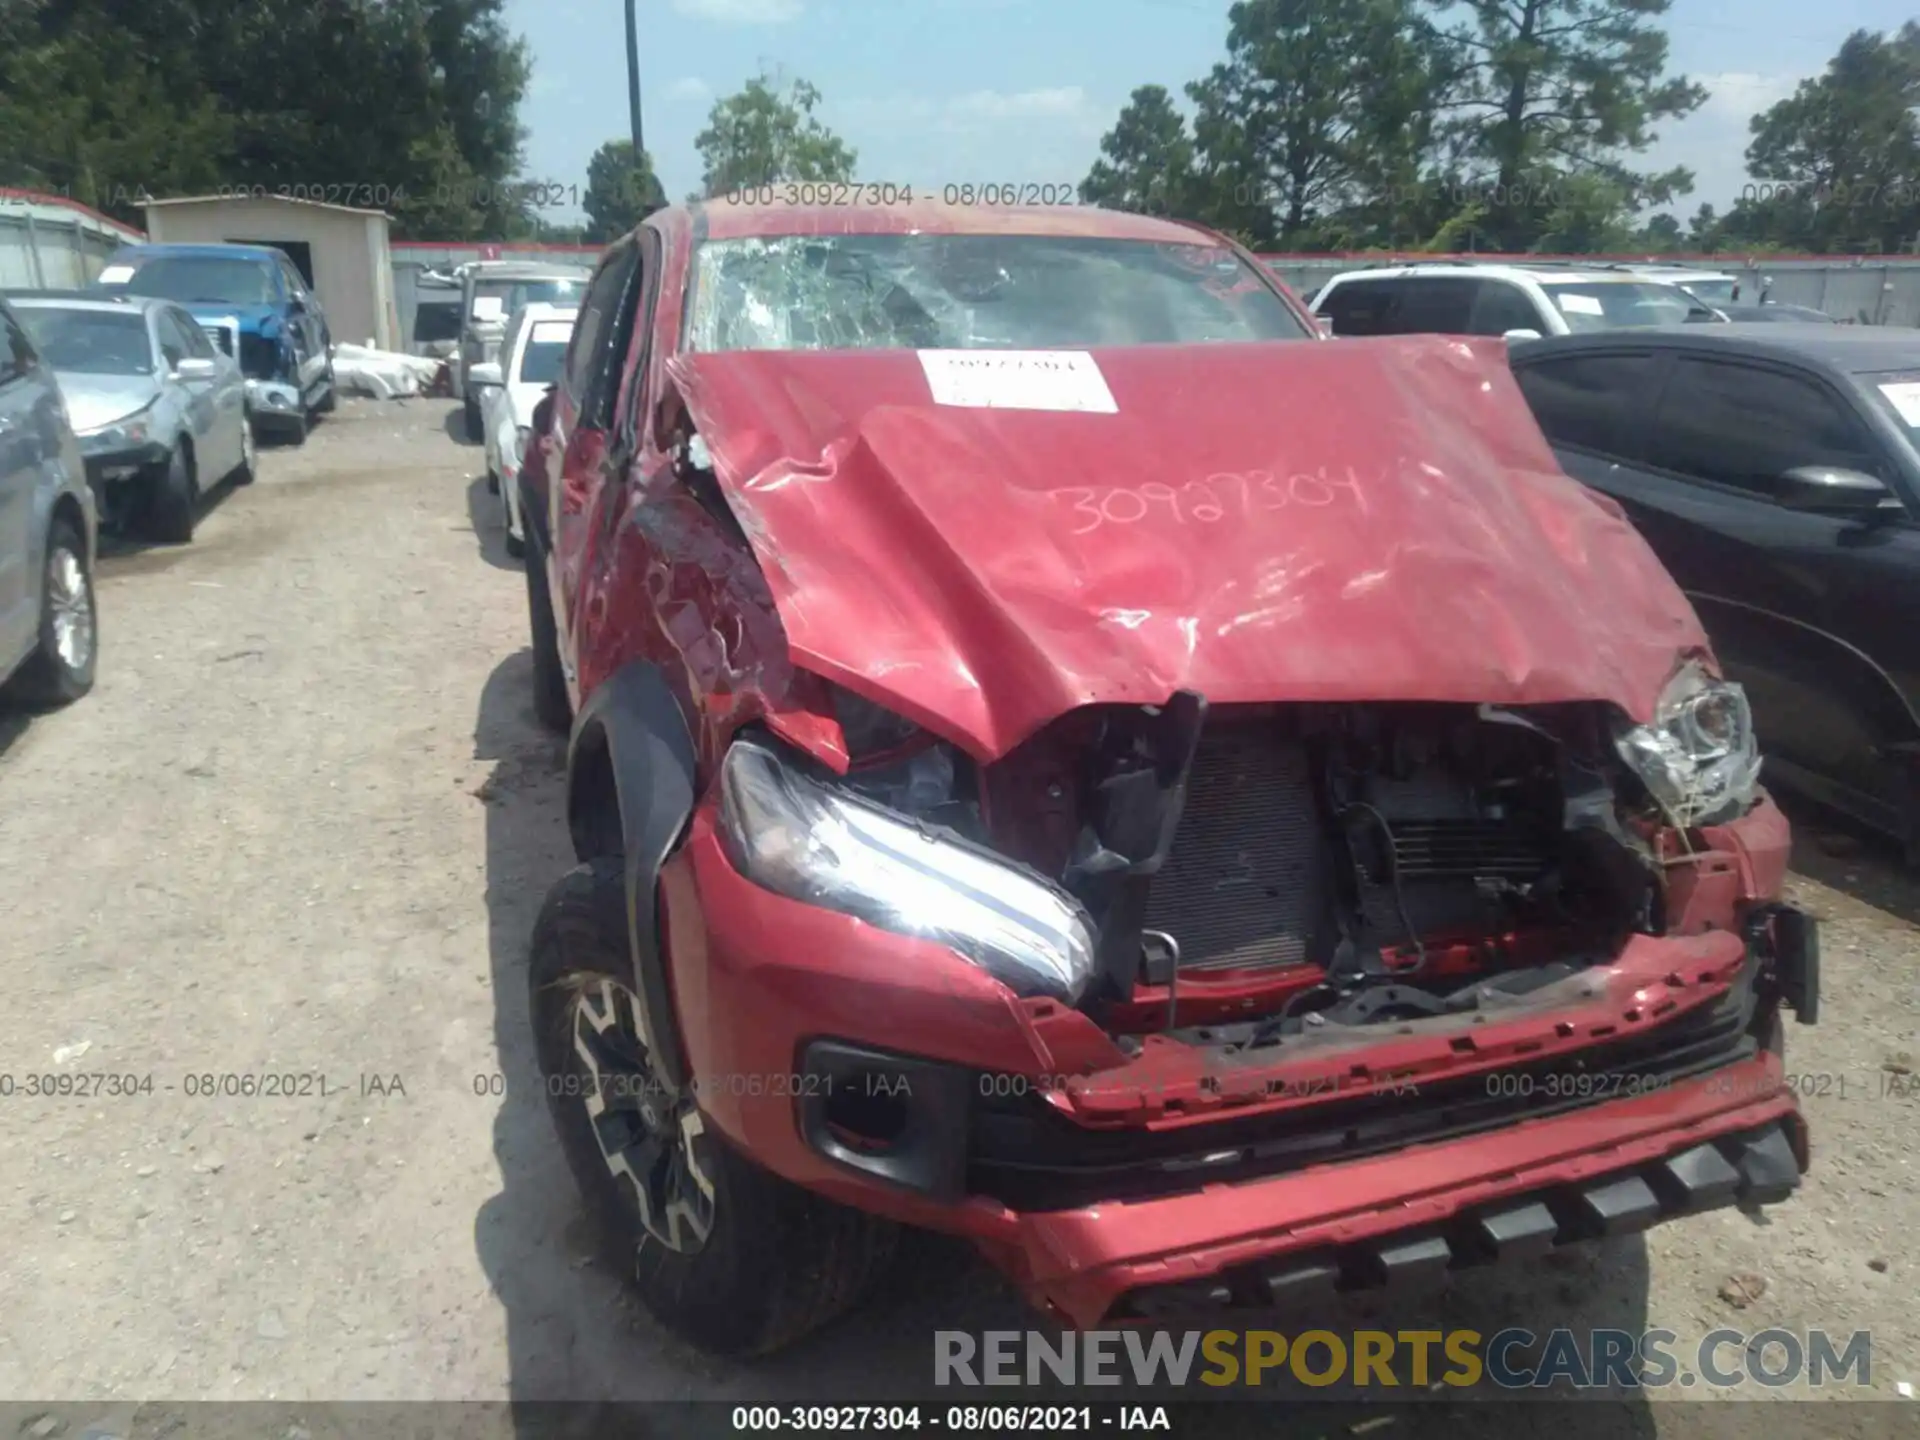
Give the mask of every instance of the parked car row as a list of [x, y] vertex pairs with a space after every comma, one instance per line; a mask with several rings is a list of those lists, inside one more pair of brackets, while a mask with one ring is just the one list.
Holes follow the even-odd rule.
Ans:
[[[534, 932], [528, 979], [538, 1055], [560, 1144], [615, 1262], [665, 1324], [708, 1350], [757, 1353], [787, 1345], [859, 1300], [905, 1223], [972, 1238], [1050, 1314], [1072, 1325], [1242, 1310], [1541, 1253], [1719, 1206], [1784, 1200], [1808, 1164], [1807, 1131], [1780, 1073], [1784, 1013], [1818, 1013], [1813, 923], [1781, 897], [1789, 831], [1764, 790], [1744, 692], [1723, 677], [1689, 603], [1629, 525], [1562, 474], [1500, 351], [1425, 336], [1338, 342], [1244, 249], [1187, 225], [1095, 210], [871, 212], [719, 204], [659, 210], [600, 258], [548, 396], [490, 402], [489, 464], [519, 496], [537, 713], [570, 736], [566, 796], [577, 866], [552, 887]], [[1502, 294], [1452, 272], [1471, 292], [1334, 299], [1344, 314], [1446, 302], [1490, 328], [1559, 333], [1706, 308], [1675, 288], [1618, 274], [1508, 277]], [[1547, 1070], [1636, 1079], [1566, 1091], [1535, 1083]]]

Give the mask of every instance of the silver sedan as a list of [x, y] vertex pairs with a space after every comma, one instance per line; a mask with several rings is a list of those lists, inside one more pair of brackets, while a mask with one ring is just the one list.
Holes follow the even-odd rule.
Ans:
[[218, 350], [185, 309], [165, 300], [37, 298], [16, 292], [11, 301], [41, 357], [56, 375], [104, 523], [163, 542], [191, 541], [202, 494], [227, 478], [244, 485], [254, 477], [255, 452], [244, 378], [236, 361]]

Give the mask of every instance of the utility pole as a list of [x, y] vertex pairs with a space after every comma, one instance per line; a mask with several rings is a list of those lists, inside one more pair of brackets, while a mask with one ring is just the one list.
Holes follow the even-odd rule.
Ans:
[[631, 138], [636, 168], [642, 165], [645, 153], [643, 143], [636, 7], [637, 0], [625, 0], [626, 39]]

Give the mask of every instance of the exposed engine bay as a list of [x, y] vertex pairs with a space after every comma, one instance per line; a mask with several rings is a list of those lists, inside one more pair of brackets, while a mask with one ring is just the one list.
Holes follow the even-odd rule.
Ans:
[[1521, 711], [1460, 704], [1276, 705], [1208, 708], [1197, 695], [1179, 694], [1163, 707], [1102, 707], [1071, 713], [984, 770], [909, 726], [848, 697], [840, 716], [855, 760], [850, 782], [875, 801], [1022, 861], [1061, 885], [1085, 906], [1097, 929], [1098, 975], [1079, 1004], [1114, 1033], [1181, 1032], [1181, 1001], [1228, 983], [1244, 996], [1232, 1024], [1209, 1023], [1203, 1039], [1257, 1048], [1305, 1031], [1457, 1013], [1529, 993], [1612, 957], [1632, 932], [1657, 933], [1662, 922], [1660, 869], [1645, 838], [1659, 821], [1643, 787], [1615, 755], [1603, 707], [1572, 704]]

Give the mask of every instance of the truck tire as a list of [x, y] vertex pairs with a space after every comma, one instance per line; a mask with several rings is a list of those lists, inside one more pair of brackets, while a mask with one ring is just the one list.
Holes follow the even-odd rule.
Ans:
[[[754, 1356], [783, 1348], [853, 1308], [887, 1267], [899, 1233], [893, 1223], [830, 1202], [759, 1168], [700, 1124], [698, 1112], [683, 1102], [677, 1118], [662, 1092], [610, 1065], [595, 1069], [579, 1053], [624, 1027], [618, 1016], [633, 994], [622, 861], [612, 856], [577, 866], [550, 890], [535, 928], [529, 982], [538, 1057], [553, 1123], [598, 1238], [616, 1272], [629, 1277], [642, 1302], [660, 1323], [693, 1345], [719, 1356]], [[693, 1195], [704, 1219], [673, 1223], [671, 1207], [643, 1208], [641, 1193]], [[646, 1103], [607, 1107], [596, 1121], [584, 1095], [642, 1095]], [[637, 1042], [622, 1039], [602, 1053], [630, 1053]], [[635, 1056], [635, 1077], [644, 1077], [644, 1056]]]
[[484, 441], [484, 427], [479, 405], [473, 392], [469, 389], [463, 400], [465, 434], [470, 441], [479, 442]]
[[98, 622], [86, 545], [79, 529], [65, 518], [56, 518], [50, 527], [43, 568], [37, 647], [6, 685], [6, 697], [38, 708], [68, 705], [85, 695], [93, 686], [97, 659]]
[[571, 730], [574, 718], [563, 667], [558, 651], [556, 623], [548, 588], [544, 552], [539, 543], [530, 537], [522, 552], [528, 594], [535, 711], [541, 722], [555, 732], [566, 733]]

